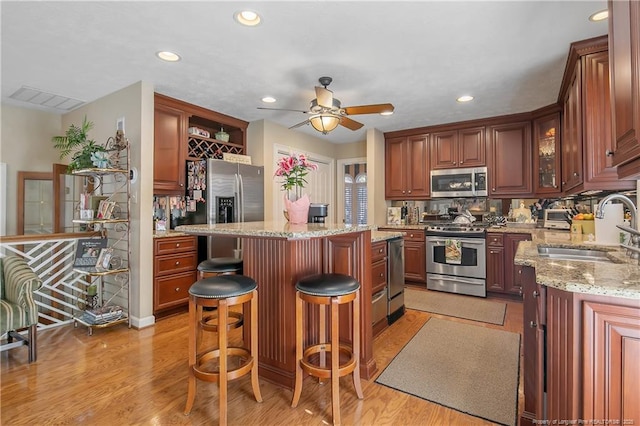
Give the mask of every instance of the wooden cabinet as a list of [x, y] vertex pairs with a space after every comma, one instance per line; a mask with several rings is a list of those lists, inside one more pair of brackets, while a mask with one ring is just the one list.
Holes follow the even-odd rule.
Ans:
[[[154, 127], [154, 194], [185, 194], [186, 177], [185, 168], [187, 159], [194, 160], [202, 158], [222, 158], [224, 153], [245, 154], [247, 122], [159, 94], [155, 94]], [[229, 140], [216, 139], [222, 137]], [[223, 130], [226, 135], [220, 135]]]
[[498, 196], [513, 197], [518, 196], [522, 197], [529, 196], [533, 193], [532, 176], [532, 154], [531, 121], [523, 121], [489, 126], [488, 131], [488, 140], [490, 157], [488, 161], [490, 196], [494, 197]]
[[[373, 335], [375, 336], [388, 327], [387, 310], [387, 296], [388, 274], [388, 258], [387, 241], [379, 241], [372, 244], [372, 280], [373, 308], [373, 314], [374, 318], [373, 327]], [[377, 321], [375, 319], [376, 313], [382, 314], [384, 311], [384, 317]], [[383, 291], [384, 293], [381, 300], [375, 300]]]
[[514, 264], [514, 260], [518, 245], [520, 241], [524, 241], [531, 240], [531, 235], [527, 233], [487, 233], [487, 291], [497, 293], [514, 295], [519, 297], [522, 293], [522, 285], [521, 281], [522, 267]]
[[533, 146], [534, 154], [533, 158], [534, 184], [534, 193], [538, 196], [542, 198], [561, 194], [561, 178], [560, 174], [561, 170], [561, 160], [560, 137], [561, 133], [560, 124], [560, 112], [555, 112], [533, 119]]
[[404, 232], [404, 254], [405, 262], [404, 266], [405, 276], [404, 274], [405, 282], [422, 285], [426, 284], [426, 247], [425, 234], [423, 229], [385, 228], [378, 228], [382, 231]]
[[562, 147], [562, 190], [568, 194], [592, 190], [613, 190], [632, 189], [636, 183], [619, 180], [617, 171], [613, 164], [612, 158], [609, 154], [613, 149], [609, 79], [609, 59], [607, 37], [603, 36], [574, 43], [571, 45], [560, 96], [563, 106]]
[[637, 178], [640, 174], [640, 26], [640, 3], [635, 0], [608, 0], [609, 16], [609, 47], [611, 79], [611, 100], [612, 130], [614, 137], [614, 146], [612, 159], [613, 165], [618, 166], [618, 174], [620, 178]]
[[428, 148], [429, 134], [404, 137], [390, 138], [385, 141], [385, 193], [386, 199], [423, 199], [429, 196], [430, 172], [428, 158]]
[[484, 166], [486, 163], [486, 154], [485, 131], [485, 127], [475, 127], [473, 128], [432, 133], [431, 138], [430, 154], [431, 162], [431, 169], [445, 169]]
[[154, 240], [154, 293], [153, 309], [156, 316], [172, 309], [185, 307], [188, 303], [188, 289], [197, 280], [197, 238], [193, 236], [160, 237]]
[[187, 121], [187, 116], [185, 112], [169, 104], [164, 97], [156, 94], [155, 98], [154, 121], [154, 193], [183, 193], [185, 189], [185, 172]]

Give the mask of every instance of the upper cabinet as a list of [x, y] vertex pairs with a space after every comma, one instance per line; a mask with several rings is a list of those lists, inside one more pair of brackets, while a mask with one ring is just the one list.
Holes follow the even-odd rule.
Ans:
[[484, 166], [486, 162], [485, 158], [486, 154], [485, 131], [485, 127], [476, 127], [467, 129], [446, 131], [433, 133], [431, 136], [431, 169], [448, 169], [462, 167], [471, 167]]
[[428, 158], [428, 151], [429, 134], [421, 134], [423, 135], [406, 136], [390, 138], [385, 141], [385, 195], [387, 199], [423, 199], [429, 196], [429, 190], [430, 172]]
[[560, 112], [553, 112], [533, 119], [533, 146], [534, 154], [533, 158], [534, 180], [534, 193], [539, 196], [551, 196], [560, 195], [561, 191], [560, 180]]
[[590, 190], [614, 190], [629, 189], [635, 186], [629, 181], [621, 181], [613, 164], [611, 156], [606, 154], [613, 150], [609, 80], [609, 62], [607, 36], [603, 36], [571, 44], [559, 99], [563, 109], [562, 140], [562, 191], [570, 194]]
[[619, 166], [617, 171], [620, 178], [638, 178], [640, 174], [640, 143], [639, 139], [640, 127], [640, 2], [633, 0], [608, 0], [609, 19], [609, 47], [611, 78], [611, 109], [614, 140], [612, 152], [612, 164]]
[[531, 121], [516, 122], [489, 126], [487, 131], [490, 157], [488, 162], [490, 197], [498, 196], [513, 197], [517, 196], [523, 197], [532, 195], [532, 154]]
[[186, 175], [185, 168], [187, 159], [212, 158], [222, 158], [224, 153], [245, 154], [247, 122], [175, 99], [155, 93], [154, 134], [154, 194], [178, 194], [184, 192]]

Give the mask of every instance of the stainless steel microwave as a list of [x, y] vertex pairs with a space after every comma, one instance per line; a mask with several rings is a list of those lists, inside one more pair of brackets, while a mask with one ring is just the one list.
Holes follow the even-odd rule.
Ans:
[[488, 196], [487, 167], [479, 167], [477, 168], [463, 168], [453, 169], [431, 170], [431, 197], [477, 197]]

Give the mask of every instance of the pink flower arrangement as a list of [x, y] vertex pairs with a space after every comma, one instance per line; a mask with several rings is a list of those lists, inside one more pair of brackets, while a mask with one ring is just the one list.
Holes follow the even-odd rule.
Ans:
[[297, 190], [303, 188], [307, 182], [305, 178], [309, 170], [317, 170], [317, 165], [310, 162], [304, 154], [294, 155], [283, 157], [276, 163], [278, 167], [274, 175], [276, 177], [283, 177], [285, 178], [281, 185], [283, 190], [289, 191], [295, 187]]

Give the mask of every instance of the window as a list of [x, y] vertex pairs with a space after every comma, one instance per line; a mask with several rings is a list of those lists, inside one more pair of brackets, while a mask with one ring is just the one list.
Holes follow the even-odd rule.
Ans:
[[357, 224], [359, 225], [367, 223], [367, 195], [366, 172], [358, 174], [355, 178], [349, 174], [345, 174], [344, 182], [345, 182], [344, 194], [345, 214], [345, 224]]

